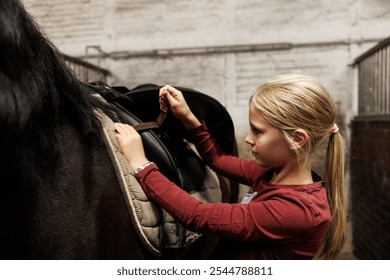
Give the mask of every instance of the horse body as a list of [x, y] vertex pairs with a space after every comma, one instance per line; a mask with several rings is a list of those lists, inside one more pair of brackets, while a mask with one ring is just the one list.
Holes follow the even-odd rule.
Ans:
[[[14, 221], [16, 227], [10, 228], [18, 238], [14, 238], [13, 242], [2, 239], [4, 245], [1, 251], [4, 259], [13, 256], [18, 259], [148, 259], [153, 257], [144, 247], [138, 238], [130, 222], [124, 201], [120, 191], [116, 177], [106, 150], [102, 143], [91, 146], [83, 140], [82, 135], [65, 119], [60, 126], [61, 135], [60, 156], [53, 174], [47, 178], [42, 178], [40, 182], [32, 186], [23, 186], [30, 189], [28, 198], [24, 199], [25, 206], [19, 204], [24, 201], [17, 197], [13, 199], [20, 207], [24, 208], [22, 220]], [[8, 211], [7, 215], [13, 215]]]
[[99, 131], [99, 123], [94, 110], [99, 109], [110, 115], [109, 108], [91, 96], [91, 91], [77, 79], [64, 62], [61, 54], [42, 33], [37, 25], [18, 0], [8, 0], [0, 2], [0, 124], [1, 131], [0, 144], [0, 259], [138, 259], [153, 258], [139, 240], [130, 222], [124, 201], [111, 163]]
[[82, 135], [69, 124], [64, 123], [60, 136], [64, 139], [59, 162], [53, 177], [48, 183], [39, 187], [37, 191], [40, 202], [35, 208], [35, 231], [31, 234], [39, 242], [32, 245], [43, 250], [44, 258], [99, 259], [143, 259], [148, 258], [145, 249], [141, 246], [129, 220], [124, 201], [119, 189], [116, 177], [106, 150], [102, 145], [96, 144], [91, 147], [81, 140]]

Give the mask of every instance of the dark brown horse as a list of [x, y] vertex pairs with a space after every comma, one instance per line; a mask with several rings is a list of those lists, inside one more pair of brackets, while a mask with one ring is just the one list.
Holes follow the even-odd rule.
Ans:
[[[109, 104], [91, 95], [100, 90], [80, 82], [66, 66], [61, 55], [43, 34], [18, 0], [0, 1], [0, 126], [1, 130], [0, 145], [0, 259], [150, 259], [159, 257], [149, 251], [140, 240], [138, 234], [130, 220], [128, 210], [114, 171], [113, 165], [101, 135], [101, 125], [95, 113], [96, 108], [115, 120], [123, 120], [128, 112], [118, 107], [127, 107], [126, 102], [138, 102], [135, 107], [151, 116], [150, 99], [113, 97], [106, 94]], [[207, 238], [200, 238], [182, 258], [208, 258], [211, 253]], [[181, 126], [172, 120], [167, 122], [167, 133], [171, 137], [186, 138], [171, 127]], [[223, 132], [224, 126], [218, 127], [218, 119], [209, 125]], [[202, 115], [202, 104], [195, 111]], [[230, 140], [234, 139], [234, 131], [230, 129]]]

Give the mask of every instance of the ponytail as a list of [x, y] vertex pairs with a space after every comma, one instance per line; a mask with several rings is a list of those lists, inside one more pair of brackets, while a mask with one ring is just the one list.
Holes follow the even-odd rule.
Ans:
[[316, 259], [332, 259], [336, 258], [343, 246], [345, 240], [347, 220], [346, 219], [346, 197], [344, 189], [344, 144], [341, 134], [336, 131], [331, 133], [327, 147], [325, 173], [324, 177], [325, 181], [325, 187], [327, 191], [328, 198], [331, 214], [331, 218], [327, 233], [322, 246], [315, 256]]

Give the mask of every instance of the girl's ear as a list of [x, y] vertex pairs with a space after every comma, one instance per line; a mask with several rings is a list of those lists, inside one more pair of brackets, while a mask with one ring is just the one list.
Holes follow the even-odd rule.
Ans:
[[293, 144], [291, 147], [292, 150], [294, 150], [304, 146], [307, 142], [309, 139], [309, 137], [306, 131], [302, 129], [296, 129], [292, 134]]

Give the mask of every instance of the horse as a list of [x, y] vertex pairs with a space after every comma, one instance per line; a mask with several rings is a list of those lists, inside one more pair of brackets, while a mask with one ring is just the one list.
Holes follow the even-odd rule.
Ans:
[[[167, 253], [155, 253], [146, 247], [137, 229], [129, 218], [129, 207], [123, 193], [104, 133], [100, 114], [112, 121], [145, 122], [156, 114], [156, 104], [150, 105], [150, 98], [146, 98], [145, 91], [154, 96], [157, 90], [143, 87], [122, 92], [117, 88], [103, 87], [81, 82], [66, 64], [61, 53], [44, 34], [19, 0], [0, 1], [0, 126], [1, 130], [0, 149], [1, 190], [0, 205], [1, 228], [0, 233], [0, 259], [159, 259], [163, 258], [204, 259], [212, 256], [217, 240], [213, 237], [201, 236], [178, 255], [175, 250]], [[178, 142], [183, 147], [189, 145], [185, 132], [171, 115], [164, 121], [166, 129], [156, 128], [141, 132], [143, 139], [150, 139], [149, 157], [162, 156], [152, 148], [171, 146], [166, 152], [168, 156], [174, 153]], [[191, 172], [182, 167], [180, 160], [171, 166], [163, 160], [161, 165], [177, 184], [190, 182]], [[227, 116], [227, 124], [220, 126], [216, 117], [211, 127], [222, 132], [216, 132], [217, 137], [226, 138], [223, 131], [229, 131], [230, 146], [229, 151], [235, 154], [233, 125]], [[187, 94], [195, 111], [201, 115], [208, 98], [199, 99], [191, 90], [183, 89]], [[201, 158], [191, 157], [199, 168], [203, 168]], [[188, 158], [183, 158], [180, 150], [177, 158], [185, 162]], [[156, 144], [156, 138], [166, 142]], [[145, 90], [143, 96], [136, 93]], [[231, 193], [224, 199], [231, 199]], [[228, 181], [227, 189], [231, 189]]]

